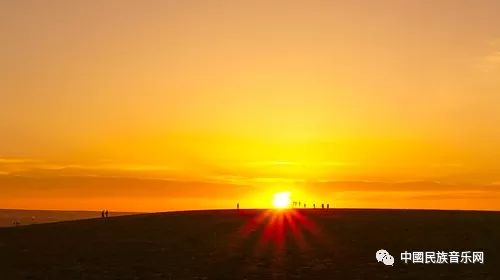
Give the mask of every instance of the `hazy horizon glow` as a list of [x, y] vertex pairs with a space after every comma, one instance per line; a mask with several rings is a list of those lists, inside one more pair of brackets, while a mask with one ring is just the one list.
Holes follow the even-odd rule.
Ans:
[[288, 190], [298, 200], [348, 207], [462, 209], [500, 209], [500, 0], [454, 1], [250, 1], [68, 1], [3, 1], [0, 5], [0, 145], [0, 208], [53, 209], [99, 209], [104, 207], [126, 211], [151, 211], [234, 207], [238, 200], [244, 207], [272, 207], [273, 193]]

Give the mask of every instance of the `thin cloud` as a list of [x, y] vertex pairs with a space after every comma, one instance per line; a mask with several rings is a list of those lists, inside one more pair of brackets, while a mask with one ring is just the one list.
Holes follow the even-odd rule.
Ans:
[[493, 40], [490, 44], [490, 52], [481, 58], [481, 63], [480, 61], [479, 68], [484, 72], [489, 72], [495, 70], [500, 69], [500, 38]]
[[485, 58], [487, 62], [494, 64], [500, 64], [500, 51], [497, 51], [489, 55]]
[[41, 162], [40, 160], [28, 158], [0, 158], [0, 164], [13, 164], [28, 163]]

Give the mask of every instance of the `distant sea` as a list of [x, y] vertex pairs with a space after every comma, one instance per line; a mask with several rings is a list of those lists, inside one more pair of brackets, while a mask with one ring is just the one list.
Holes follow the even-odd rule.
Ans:
[[[16, 226], [16, 221], [19, 226], [43, 223], [47, 223], [65, 221], [97, 218], [101, 218], [101, 212], [95, 211], [69, 211], [47, 210], [27, 210], [5, 209], [0, 209], [0, 227], [7, 227]], [[109, 217], [137, 214], [132, 212], [109, 212]]]

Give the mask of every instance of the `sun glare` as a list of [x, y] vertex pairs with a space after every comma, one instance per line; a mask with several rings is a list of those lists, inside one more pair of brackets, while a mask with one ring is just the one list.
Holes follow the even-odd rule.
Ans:
[[289, 208], [291, 204], [290, 193], [291, 192], [278, 192], [280, 193], [276, 193], [273, 198], [273, 206], [278, 209], [280, 209]]

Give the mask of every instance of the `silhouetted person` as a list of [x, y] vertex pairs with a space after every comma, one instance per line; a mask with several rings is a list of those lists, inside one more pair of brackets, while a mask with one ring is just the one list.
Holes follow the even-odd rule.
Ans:
[[102, 210], [101, 215], [102, 218], [105, 218], [105, 210]]
[[316, 208], [314, 203], [313, 206], [314, 210]]
[[305, 202], [304, 204], [304, 208], [306, 208], [307, 207]]
[[298, 206], [301, 207], [301, 202], [299, 200]]
[[329, 204], [327, 204], [327, 209], [329, 209]]
[[324, 209], [324, 205], [323, 202], [321, 206], [322, 208], [323, 209]]
[[240, 205], [238, 201], [237, 206], [237, 210], [241, 209], [240, 208]]
[[105, 214], [106, 218], [110, 217], [109, 216], [109, 211], [107, 210], [106, 209]]

